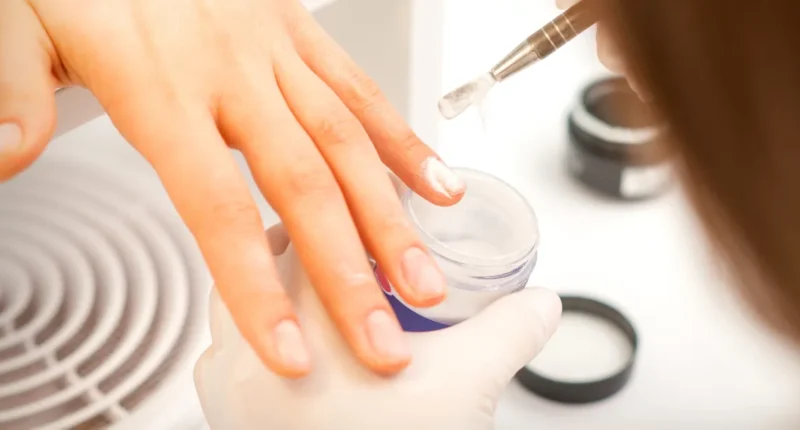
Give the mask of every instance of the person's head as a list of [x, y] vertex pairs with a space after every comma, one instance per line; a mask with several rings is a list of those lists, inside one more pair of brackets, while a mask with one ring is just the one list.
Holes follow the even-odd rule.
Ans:
[[668, 144], [677, 150], [680, 173], [710, 235], [738, 278], [743, 294], [767, 320], [782, 331], [800, 341], [800, 2], [793, 0], [764, 0], [740, 2], [725, 0], [604, 0], [605, 18], [627, 62], [629, 74], [651, 95], [657, 110], [669, 125]]

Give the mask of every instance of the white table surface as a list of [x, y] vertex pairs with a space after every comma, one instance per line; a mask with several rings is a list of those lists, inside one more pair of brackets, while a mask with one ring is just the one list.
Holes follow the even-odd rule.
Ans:
[[[509, 181], [523, 192], [538, 213], [542, 237], [540, 259], [531, 282], [561, 291], [588, 294], [614, 304], [632, 318], [640, 334], [639, 357], [631, 384], [610, 400], [590, 406], [563, 406], [535, 398], [514, 383], [498, 407], [499, 430], [648, 429], [800, 429], [800, 355], [758, 324], [730, 294], [730, 288], [715, 269], [699, 226], [679, 189], [654, 201], [623, 204], [599, 197], [574, 182], [565, 174], [564, 155], [566, 144], [565, 115], [580, 87], [604, 72], [594, 53], [593, 34], [584, 35], [553, 57], [495, 88], [485, 110], [487, 131], [483, 134], [476, 111], [440, 126], [438, 149], [448, 163], [485, 169]], [[529, 33], [557, 13], [552, 0], [446, 0], [445, 11], [443, 85], [450, 89], [482, 72]]]

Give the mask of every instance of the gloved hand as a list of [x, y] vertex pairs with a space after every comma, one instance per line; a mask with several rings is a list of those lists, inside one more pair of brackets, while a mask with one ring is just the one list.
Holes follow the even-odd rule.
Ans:
[[[290, 302], [278, 280], [255, 202], [229, 148], [242, 151], [264, 196], [283, 220], [311, 280], [340, 331], [362, 362], [375, 371], [390, 373], [404, 368], [411, 359], [400, 330], [364, 256], [368, 252], [377, 260], [404, 300], [415, 306], [435, 305], [445, 296], [444, 278], [408, 221], [386, 175], [386, 165], [422, 197], [441, 205], [455, 204], [463, 195], [464, 185], [414, 133], [373, 82], [323, 30], [298, 0], [214, 0], [192, 1], [134, 0], [1, 0], [0, 5], [0, 180], [9, 179], [33, 162], [51, 138], [56, 121], [54, 90], [59, 86], [81, 85], [92, 91], [123, 136], [151, 163], [198, 243], [223, 299], [242, 333], [265, 363], [286, 376], [304, 375], [312, 365]], [[393, 350], [380, 350], [375, 338], [398, 338]]]
[[[640, 98], [645, 99], [649, 98], [648, 93], [628, 74], [625, 62], [624, 57], [614, 40], [608, 27], [605, 23], [601, 22], [597, 26], [597, 55], [602, 64], [613, 73], [625, 75], [632, 90], [636, 92]], [[561, 9], [566, 9], [583, 0], [556, 0], [557, 7]]]
[[472, 319], [438, 332], [406, 334], [414, 359], [406, 370], [391, 378], [380, 377], [359, 365], [336, 330], [304, 272], [285, 232], [277, 225], [268, 234], [277, 252], [282, 253], [277, 262], [281, 278], [288, 287], [303, 324], [315, 362], [314, 372], [302, 380], [284, 379], [261, 366], [257, 357], [238, 334], [225, 308], [212, 292], [211, 324], [213, 343], [196, 365], [195, 379], [206, 416], [213, 430], [299, 429], [308, 430], [369, 429], [392, 430], [481, 430], [493, 428], [493, 418], [496, 402], [509, 381], [520, 368], [534, 358], [554, 331], [560, 318], [561, 304], [557, 294], [543, 289], [527, 289], [499, 300]]

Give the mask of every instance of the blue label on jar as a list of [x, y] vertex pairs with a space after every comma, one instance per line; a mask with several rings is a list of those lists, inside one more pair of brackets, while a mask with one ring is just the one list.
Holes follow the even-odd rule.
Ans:
[[449, 327], [447, 325], [431, 320], [420, 315], [408, 307], [400, 301], [390, 283], [377, 265], [374, 265], [374, 271], [375, 277], [392, 307], [403, 330], [407, 332], [426, 332], [438, 330]]

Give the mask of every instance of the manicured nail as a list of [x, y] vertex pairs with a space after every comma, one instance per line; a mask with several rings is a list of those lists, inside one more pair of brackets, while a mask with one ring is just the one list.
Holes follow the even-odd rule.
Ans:
[[274, 330], [277, 350], [282, 361], [290, 367], [297, 369], [303, 369], [309, 367], [311, 362], [310, 355], [307, 349], [299, 325], [293, 321], [289, 320], [285, 320], [278, 324]]
[[426, 298], [433, 298], [441, 296], [446, 292], [446, 281], [430, 256], [422, 250], [416, 247], [411, 247], [404, 253], [401, 266], [404, 278], [411, 288]]
[[401, 361], [410, 359], [410, 351], [407, 345], [402, 329], [394, 318], [392, 318], [385, 310], [375, 310], [367, 317], [366, 324], [366, 332], [374, 350], [383, 358], [395, 361]]
[[22, 144], [22, 133], [20, 127], [13, 123], [7, 123], [3, 124], [0, 124], [0, 152], [15, 150]]
[[429, 186], [439, 193], [448, 197], [450, 197], [464, 192], [466, 187], [465, 182], [440, 160], [435, 157], [430, 157], [423, 161], [421, 168], [424, 177]]

